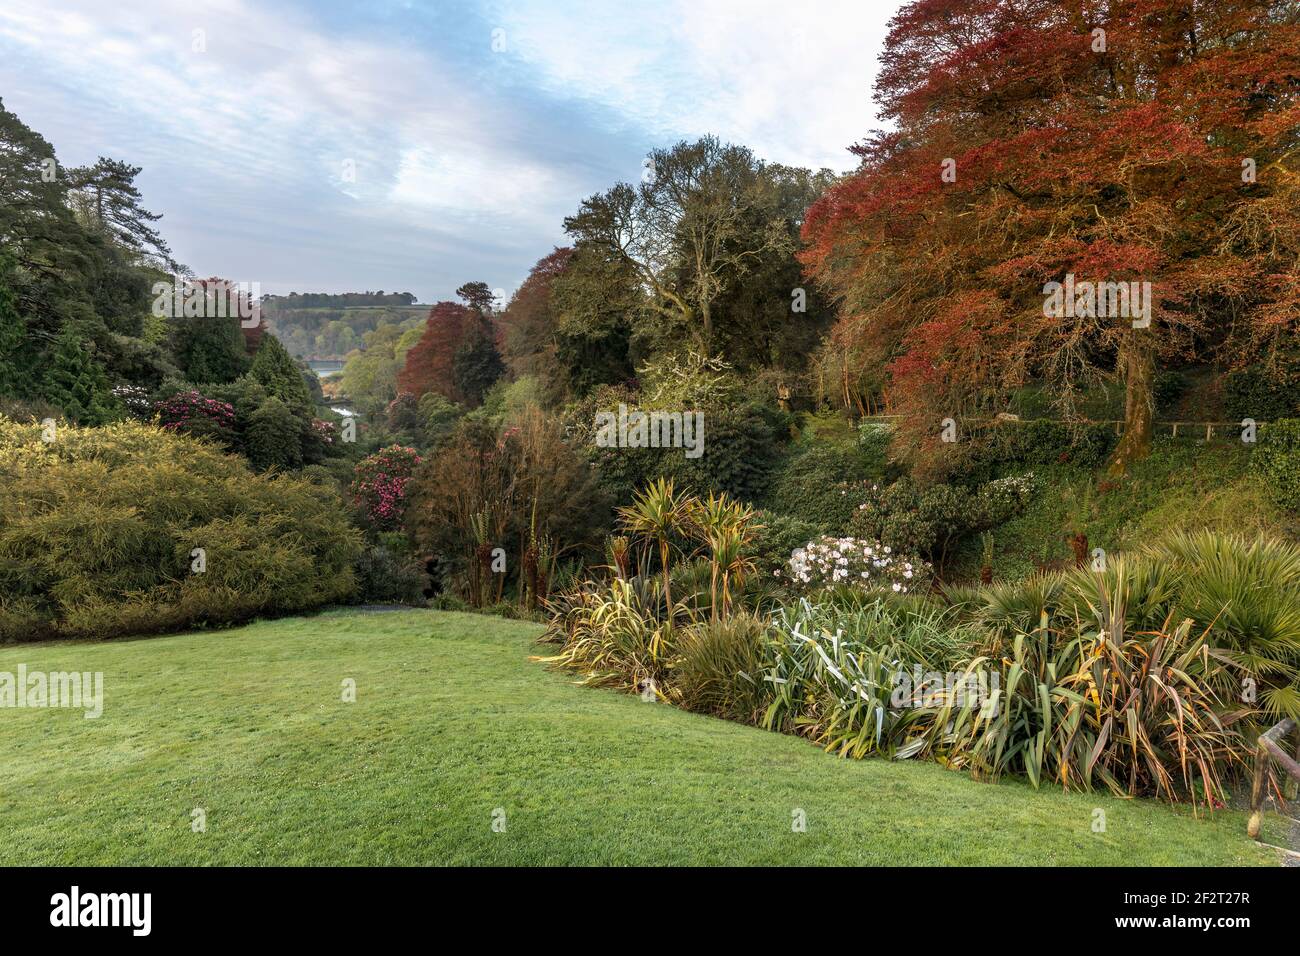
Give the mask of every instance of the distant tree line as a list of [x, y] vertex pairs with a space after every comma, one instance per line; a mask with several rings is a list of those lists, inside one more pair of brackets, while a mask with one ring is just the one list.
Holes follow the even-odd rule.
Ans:
[[351, 292], [338, 294], [322, 293], [302, 293], [292, 292], [287, 295], [267, 295], [262, 298], [263, 308], [272, 310], [289, 309], [326, 308], [352, 308], [382, 306], [411, 306], [417, 302], [417, 297], [410, 292], [390, 293], [381, 291]]

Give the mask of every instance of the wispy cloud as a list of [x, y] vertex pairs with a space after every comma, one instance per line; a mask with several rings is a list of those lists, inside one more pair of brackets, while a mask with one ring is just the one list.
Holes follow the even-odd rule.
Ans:
[[610, 106], [664, 138], [688, 137], [713, 132], [751, 147], [764, 158], [796, 165], [846, 170], [854, 164], [846, 149], [875, 124], [870, 92], [888, 20], [897, 4], [864, 3], [859, 0], [821, 0], [814, 4], [775, 0], [681, 0], [639, 5], [633, 18], [624, 5], [582, 0], [566, 5], [563, 18], [547, 0], [503, 0], [493, 8], [523, 59], [537, 68], [548, 85]]
[[97, 0], [29, 0], [5, 0], [0, 9], [0, 92], [9, 108], [53, 142], [64, 164], [86, 164], [102, 153], [144, 166], [140, 184], [179, 257], [200, 272], [258, 281], [269, 291], [388, 288], [440, 299], [468, 278], [511, 289], [562, 235], [561, 220], [585, 196], [620, 178], [635, 179], [647, 148], [710, 131], [752, 146], [767, 159], [847, 168], [845, 148], [871, 125], [867, 87], [885, 14], [857, 14], [849, 4], [820, 4], [816, 13], [775, 4], [676, 3], [629, 8], [625, 4], [455, 3], [298, 6], [249, 0], [143, 0], [110, 7]]

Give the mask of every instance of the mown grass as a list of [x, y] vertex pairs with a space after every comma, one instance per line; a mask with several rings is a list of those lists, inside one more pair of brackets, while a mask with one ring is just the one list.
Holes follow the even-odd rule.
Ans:
[[[111, 643], [0, 647], [0, 669], [103, 671], [105, 711], [97, 721], [67, 710], [0, 710], [0, 865], [31, 864], [1012, 864], [1065, 865], [1268, 864], [1277, 861], [1246, 838], [1243, 814], [1226, 812], [1201, 817], [1154, 803], [1032, 789], [1021, 783], [984, 784], [931, 764], [838, 760], [795, 738], [690, 714], [622, 694], [576, 687], [566, 676], [530, 661], [538, 626], [464, 614], [415, 611], [380, 614], [345, 612], [265, 622], [234, 630]], [[356, 680], [357, 702], [341, 701], [344, 679]], [[190, 828], [194, 808], [206, 811], [206, 833]], [[807, 831], [792, 832], [795, 810], [806, 813]], [[504, 810], [505, 832], [493, 832], [493, 813]], [[1093, 832], [1097, 809], [1105, 812], [1105, 832]]]

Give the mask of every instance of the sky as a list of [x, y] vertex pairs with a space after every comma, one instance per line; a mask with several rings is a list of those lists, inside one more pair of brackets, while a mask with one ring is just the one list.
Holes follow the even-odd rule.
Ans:
[[843, 172], [855, 165], [847, 148], [878, 125], [870, 92], [894, 0], [664, 0], [643, 4], [620, 0], [468, 0], [445, 2], [238, 0], [1, 0], [0, 5], [0, 100], [53, 145], [62, 166], [87, 165], [103, 154], [144, 168], [137, 181], [177, 259], [197, 273], [259, 284], [263, 292], [411, 291], [421, 303], [447, 299], [467, 280], [512, 293], [537, 260], [565, 241], [562, 222], [585, 198], [620, 181], [637, 182], [648, 150], [709, 133], [748, 146], [764, 160]]

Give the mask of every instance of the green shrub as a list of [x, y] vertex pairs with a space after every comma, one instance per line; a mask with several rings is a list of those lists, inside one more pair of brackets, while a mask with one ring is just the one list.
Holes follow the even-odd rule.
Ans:
[[249, 460], [257, 471], [267, 471], [272, 469], [289, 470], [300, 467], [303, 461], [302, 442], [304, 423], [282, 400], [271, 396], [250, 415], [244, 437], [244, 448]]
[[856, 537], [878, 540], [898, 552], [919, 555], [941, 565], [954, 543], [964, 536], [1000, 525], [1021, 513], [1033, 492], [1034, 482], [1032, 474], [992, 480], [973, 490], [957, 485], [939, 484], [924, 487], [906, 477], [885, 488], [874, 485], [866, 491], [865, 499], [857, 505], [849, 524], [850, 532]]
[[[597, 446], [595, 416], [601, 412], [618, 412], [620, 405], [625, 405], [631, 411], [637, 407], [638, 397], [636, 392], [624, 386], [601, 385], [585, 398], [568, 406], [563, 414], [563, 426], [571, 446], [581, 451], [593, 467], [599, 484], [614, 502], [630, 502], [636, 492], [661, 477], [670, 475], [683, 452], [677, 449], [671, 457], [659, 449], [645, 448], [613, 448]], [[706, 449], [709, 435], [706, 421]]]
[[759, 511], [756, 515], [758, 529], [747, 550], [747, 554], [756, 564], [758, 577], [769, 578], [786, 570], [792, 552], [817, 537], [820, 531], [816, 524], [794, 516], [768, 511]]
[[335, 491], [294, 478], [257, 476], [240, 460], [190, 438], [129, 421], [100, 428], [61, 427], [53, 444], [41, 441], [41, 428], [0, 419], [0, 495], [7, 505], [0, 513], [0, 641], [71, 637], [104, 638], [207, 624], [233, 623], [256, 615], [295, 612], [346, 599], [354, 589], [353, 565], [361, 544]]
[[866, 483], [884, 480], [884, 462], [867, 452], [856, 442], [818, 442], [798, 443], [778, 466], [763, 504], [767, 510], [802, 520], [816, 526], [820, 533], [837, 534], [847, 530]]
[[877, 421], [863, 420], [858, 427], [858, 446], [863, 456], [876, 466], [875, 470], [882, 476], [887, 476], [890, 445], [894, 430], [892, 425]]
[[769, 702], [771, 685], [763, 680], [767, 626], [766, 621], [743, 611], [722, 620], [697, 624], [687, 629], [679, 644], [680, 657], [675, 664], [672, 677], [676, 697], [685, 709], [747, 723], [755, 723]]
[[431, 391], [420, 397], [418, 404], [418, 433], [424, 444], [431, 448], [436, 448], [451, 435], [463, 411], [462, 407], [451, 402], [439, 393]]
[[1300, 419], [1291, 418], [1263, 424], [1258, 428], [1258, 445], [1252, 457], [1252, 464], [1255, 470], [1265, 481], [1271, 495], [1279, 506], [1295, 513], [1300, 513]]
[[1117, 442], [1113, 427], [1104, 424], [1072, 426], [1062, 422], [1045, 420], [1033, 420], [1022, 424], [1008, 423], [997, 428], [988, 439], [985, 454], [1006, 464], [1040, 466], [1058, 463], [1071, 463], [1084, 468], [1095, 468], [1104, 463]]
[[703, 454], [688, 459], [683, 448], [599, 447], [595, 439], [594, 417], [597, 412], [618, 412], [622, 403], [629, 413], [650, 411], [648, 406], [638, 406], [625, 389], [601, 388], [594, 396], [570, 407], [565, 416], [571, 441], [585, 452], [599, 474], [600, 482], [616, 501], [629, 501], [635, 492], [661, 478], [672, 478], [681, 487], [697, 494], [724, 493], [739, 500], [754, 501], [768, 488], [782, 420], [781, 414], [759, 403], [703, 409]]
[[460, 612], [467, 612], [472, 610], [470, 606], [467, 602], [453, 594], [446, 593], [434, 597], [430, 602], [429, 606], [436, 610]]
[[374, 543], [368, 543], [358, 556], [356, 564], [357, 592], [355, 599], [358, 603], [375, 604], [405, 604], [420, 605], [424, 603], [423, 593], [427, 577], [416, 556], [406, 535], [399, 533], [379, 533]]
[[746, 405], [738, 407], [704, 412], [704, 431], [703, 454], [697, 459], [687, 459], [681, 449], [668, 449], [660, 453], [668, 458], [663, 474], [678, 476], [683, 486], [698, 494], [723, 493], [742, 501], [755, 501], [767, 488], [776, 451], [776, 434], [759, 406]]
[[1300, 411], [1300, 371], [1291, 367], [1272, 373], [1260, 364], [1230, 372], [1222, 378], [1224, 408], [1230, 420], [1235, 421], [1250, 418], [1260, 422], [1293, 419]]

